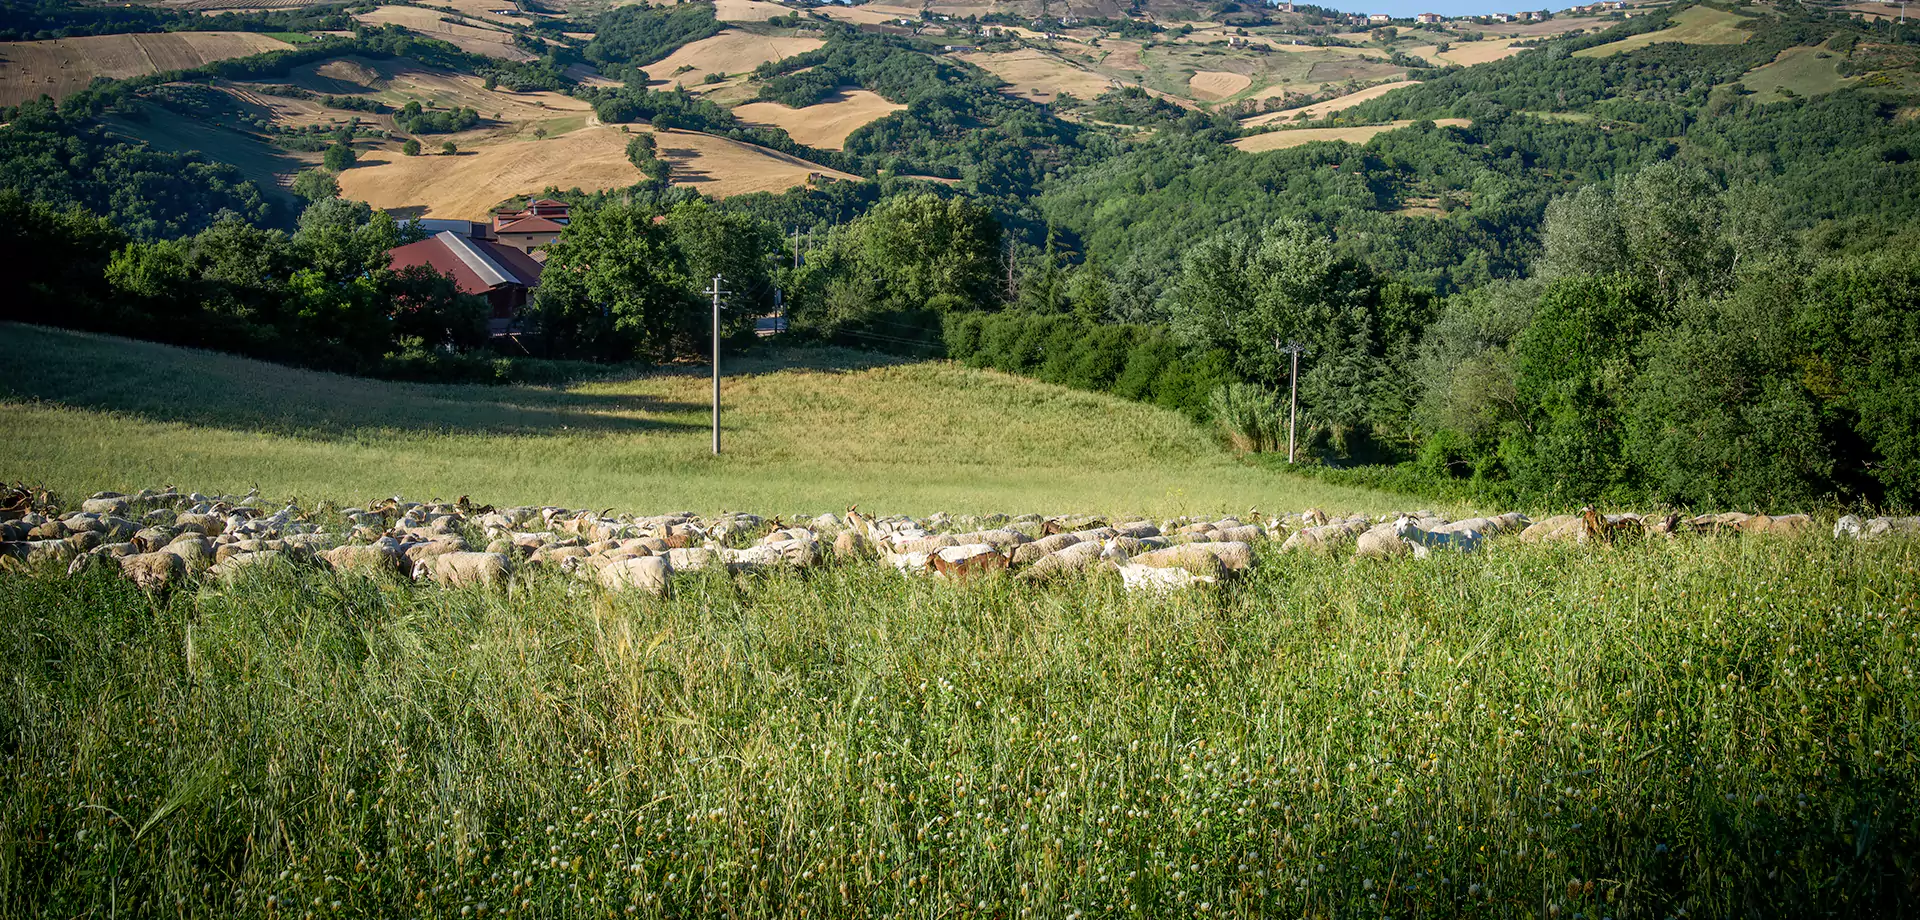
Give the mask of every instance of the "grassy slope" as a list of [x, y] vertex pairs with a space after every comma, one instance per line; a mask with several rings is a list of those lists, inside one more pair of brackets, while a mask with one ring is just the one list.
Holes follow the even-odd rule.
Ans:
[[179, 916], [293, 918], [318, 900], [323, 917], [466, 917], [601, 917], [1126, 917], [1552, 917], [1902, 916], [1911, 914], [1920, 690], [1913, 671], [1920, 543], [1857, 544], [1816, 535], [1798, 541], [1692, 540], [1613, 547], [1521, 546], [1386, 565], [1322, 557], [1269, 558], [1236, 588], [1161, 600], [1123, 595], [1115, 582], [939, 584], [860, 565], [750, 579], [681, 578], [671, 599], [602, 595], [554, 574], [494, 596], [274, 569], [156, 603], [119, 578], [0, 575], [0, 673], [8, 674], [8, 779], [0, 798], [0, 916], [108, 916], [117, 905], [165, 905]]
[[235, 357], [36, 327], [0, 326], [0, 422], [0, 479], [26, 479], [73, 492], [173, 485], [202, 490], [262, 487], [269, 495], [354, 500], [392, 495], [451, 498], [464, 493], [492, 503], [551, 503], [642, 511], [748, 509], [763, 512], [830, 511], [852, 504], [883, 512], [1075, 510], [1152, 513], [1330, 508], [1378, 511], [1411, 504], [1385, 495], [1278, 476], [1237, 463], [1191, 423], [1151, 407], [943, 363], [879, 366], [850, 353], [826, 353], [833, 366], [796, 367], [794, 356], [764, 360], [726, 383], [725, 457], [708, 455], [708, 378], [696, 375], [667, 375], [578, 386], [567, 390], [393, 384], [290, 369]]

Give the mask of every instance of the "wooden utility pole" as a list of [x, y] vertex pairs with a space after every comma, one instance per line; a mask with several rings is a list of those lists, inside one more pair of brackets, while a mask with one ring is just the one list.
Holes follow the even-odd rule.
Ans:
[[712, 404], [712, 452], [715, 457], [721, 454], [721, 325], [720, 315], [722, 295], [726, 293], [722, 288], [722, 275], [715, 275], [711, 289], [703, 292], [712, 295], [712, 345], [713, 353]]
[[1295, 437], [1297, 418], [1297, 386], [1299, 358], [1305, 347], [1297, 342], [1290, 342], [1283, 345], [1276, 336], [1274, 342], [1277, 351], [1286, 351], [1291, 357], [1288, 456], [1289, 465], [1295, 463]]

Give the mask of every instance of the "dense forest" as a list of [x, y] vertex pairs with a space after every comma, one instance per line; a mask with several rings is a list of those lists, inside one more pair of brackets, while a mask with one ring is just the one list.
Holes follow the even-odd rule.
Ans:
[[[996, 79], [919, 39], [792, 17], [826, 43], [754, 73], [759, 99], [800, 107], [858, 87], [905, 107], [854, 131], [840, 151], [809, 149], [693, 92], [649, 88], [637, 68], [720, 29], [710, 5], [624, 6], [597, 17], [592, 41], [555, 40], [537, 61], [507, 65], [388, 27], [183, 73], [101, 83], [61, 103], [15, 107], [0, 132], [0, 186], [16, 245], [33, 252], [21, 315], [363, 373], [506, 380], [549, 372], [499, 362], [476, 327], [477, 306], [436, 278], [387, 271], [378, 255], [408, 232], [314, 176], [305, 213], [278, 211], [229, 167], [114, 140], [94, 123], [138, 98], [193, 101], [159, 86], [270, 73], [339, 54], [409, 57], [526, 88], [558, 88], [591, 102], [602, 121], [701, 130], [782, 150], [870, 179], [708, 201], [658, 169], [629, 188], [569, 194], [579, 217], [550, 251], [547, 278], [521, 319], [540, 361], [670, 361], [702, 350], [699, 290], [717, 273], [737, 292], [731, 337], [744, 344], [751, 316], [785, 308], [793, 337], [950, 358], [1164, 405], [1208, 422], [1248, 451], [1282, 446], [1279, 409], [1293, 380], [1284, 343], [1301, 347], [1298, 389], [1306, 462], [1321, 475], [1546, 506], [1637, 502], [1777, 508], [1819, 501], [1915, 506], [1920, 493], [1920, 258], [1911, 254], [1920, 220], [1920, 123], [1907, 82], [1872, 77], [1911, 58], [1920, 30], [1794, 7], [1740, 15], [1747, 42], [1722, 45], [1661, 44], [1600, 58], [1574, 52], [1667, 26], [1671, 10], [1564, 37], [1488, 65], [1424, 69], [1422, 83], [1328, 115], [1316, 127], [1412, 122], [1362, 144], [1312, 143], [1252, 155], [1233, 145], [1252, 131], [1223, 112], [1186, 111], [1134, 89], [1085, 102], [1095, 121], [1146, 129], [1128, 136], [1005, 94]], [[1739, 81], [1789, 48], [1814, 45], [1860, 81], [1817, 95], [1762, 102]], [[400, 111], [414, 134], [472, 127], [478, 111]], [[580, 59], [627, 80], [619, 87], [576, 86], [563, 71]], [[41, 5], [47, 30], [93, 28]]]

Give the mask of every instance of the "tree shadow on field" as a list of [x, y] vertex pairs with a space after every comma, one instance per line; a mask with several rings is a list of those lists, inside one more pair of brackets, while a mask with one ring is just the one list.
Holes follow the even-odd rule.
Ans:
[[630, 433], [702, 430], [702, 420], [666, 417], [705, 411], [705, 404], [664, 400], [637, 394], [584, 392], [546, 387], [398, 383], [304, 370], [230, 355], [44, 327], [0, 323], [0, 398], [47, 401], [69, 406], [123, 413], [154, 421], [327, 440], [380, 431], [547, 435], [563, 433]]

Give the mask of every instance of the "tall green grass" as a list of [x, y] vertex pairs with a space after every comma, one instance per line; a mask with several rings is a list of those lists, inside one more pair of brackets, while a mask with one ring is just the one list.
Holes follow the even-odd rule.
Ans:
[[723, 457], [709, 454], [709, 381], [703, 373], [658, 375], [561, 387], [402, 384], [315, 373], [236, 357], [58, 330], [0, 323], [0, 480], [26, 480], [80, 495], [102, 487], [123, 491], [166, 485], [240, 493], [257, 484], [268, 496], [360, 502], [395, 495], [449, 500], [466, 493], [496, 504], [554, 504], [641, 512], [751, 510], [766, 513], [841, 511], [852, 503], [878, 513], [986, 512], [1208, 514], [1324, 508], [1381, 511], [1414, 505], [1418, 500], [1263, 471], [1237, 461], [1199, 427], [1171, 411], [947, 363], [889, 364], [850, 351], [780, 351], [729, 366], [723, 401]]
[[1920, 629], [1920, 548], [1811, 539], [1666, 542], [1616, 548], [1496, 546], [1481, 554], [1390, 564], [1266, 554], [1251, 576], [1217, 594], [1132, 598], [1108, 581], [945, 585], [849, 566], [749, 579], [683, 579], [670, 599], [609, 595], [553, 575], [491, 595], [280, 569], [154, 601], [112, 577], [0, 576], [0, 763], [0, 916], [756, 917], [1483, 916], [1599, 917], [1897, 915], [1915, 910], [1920, 689], [1912, 670]]

